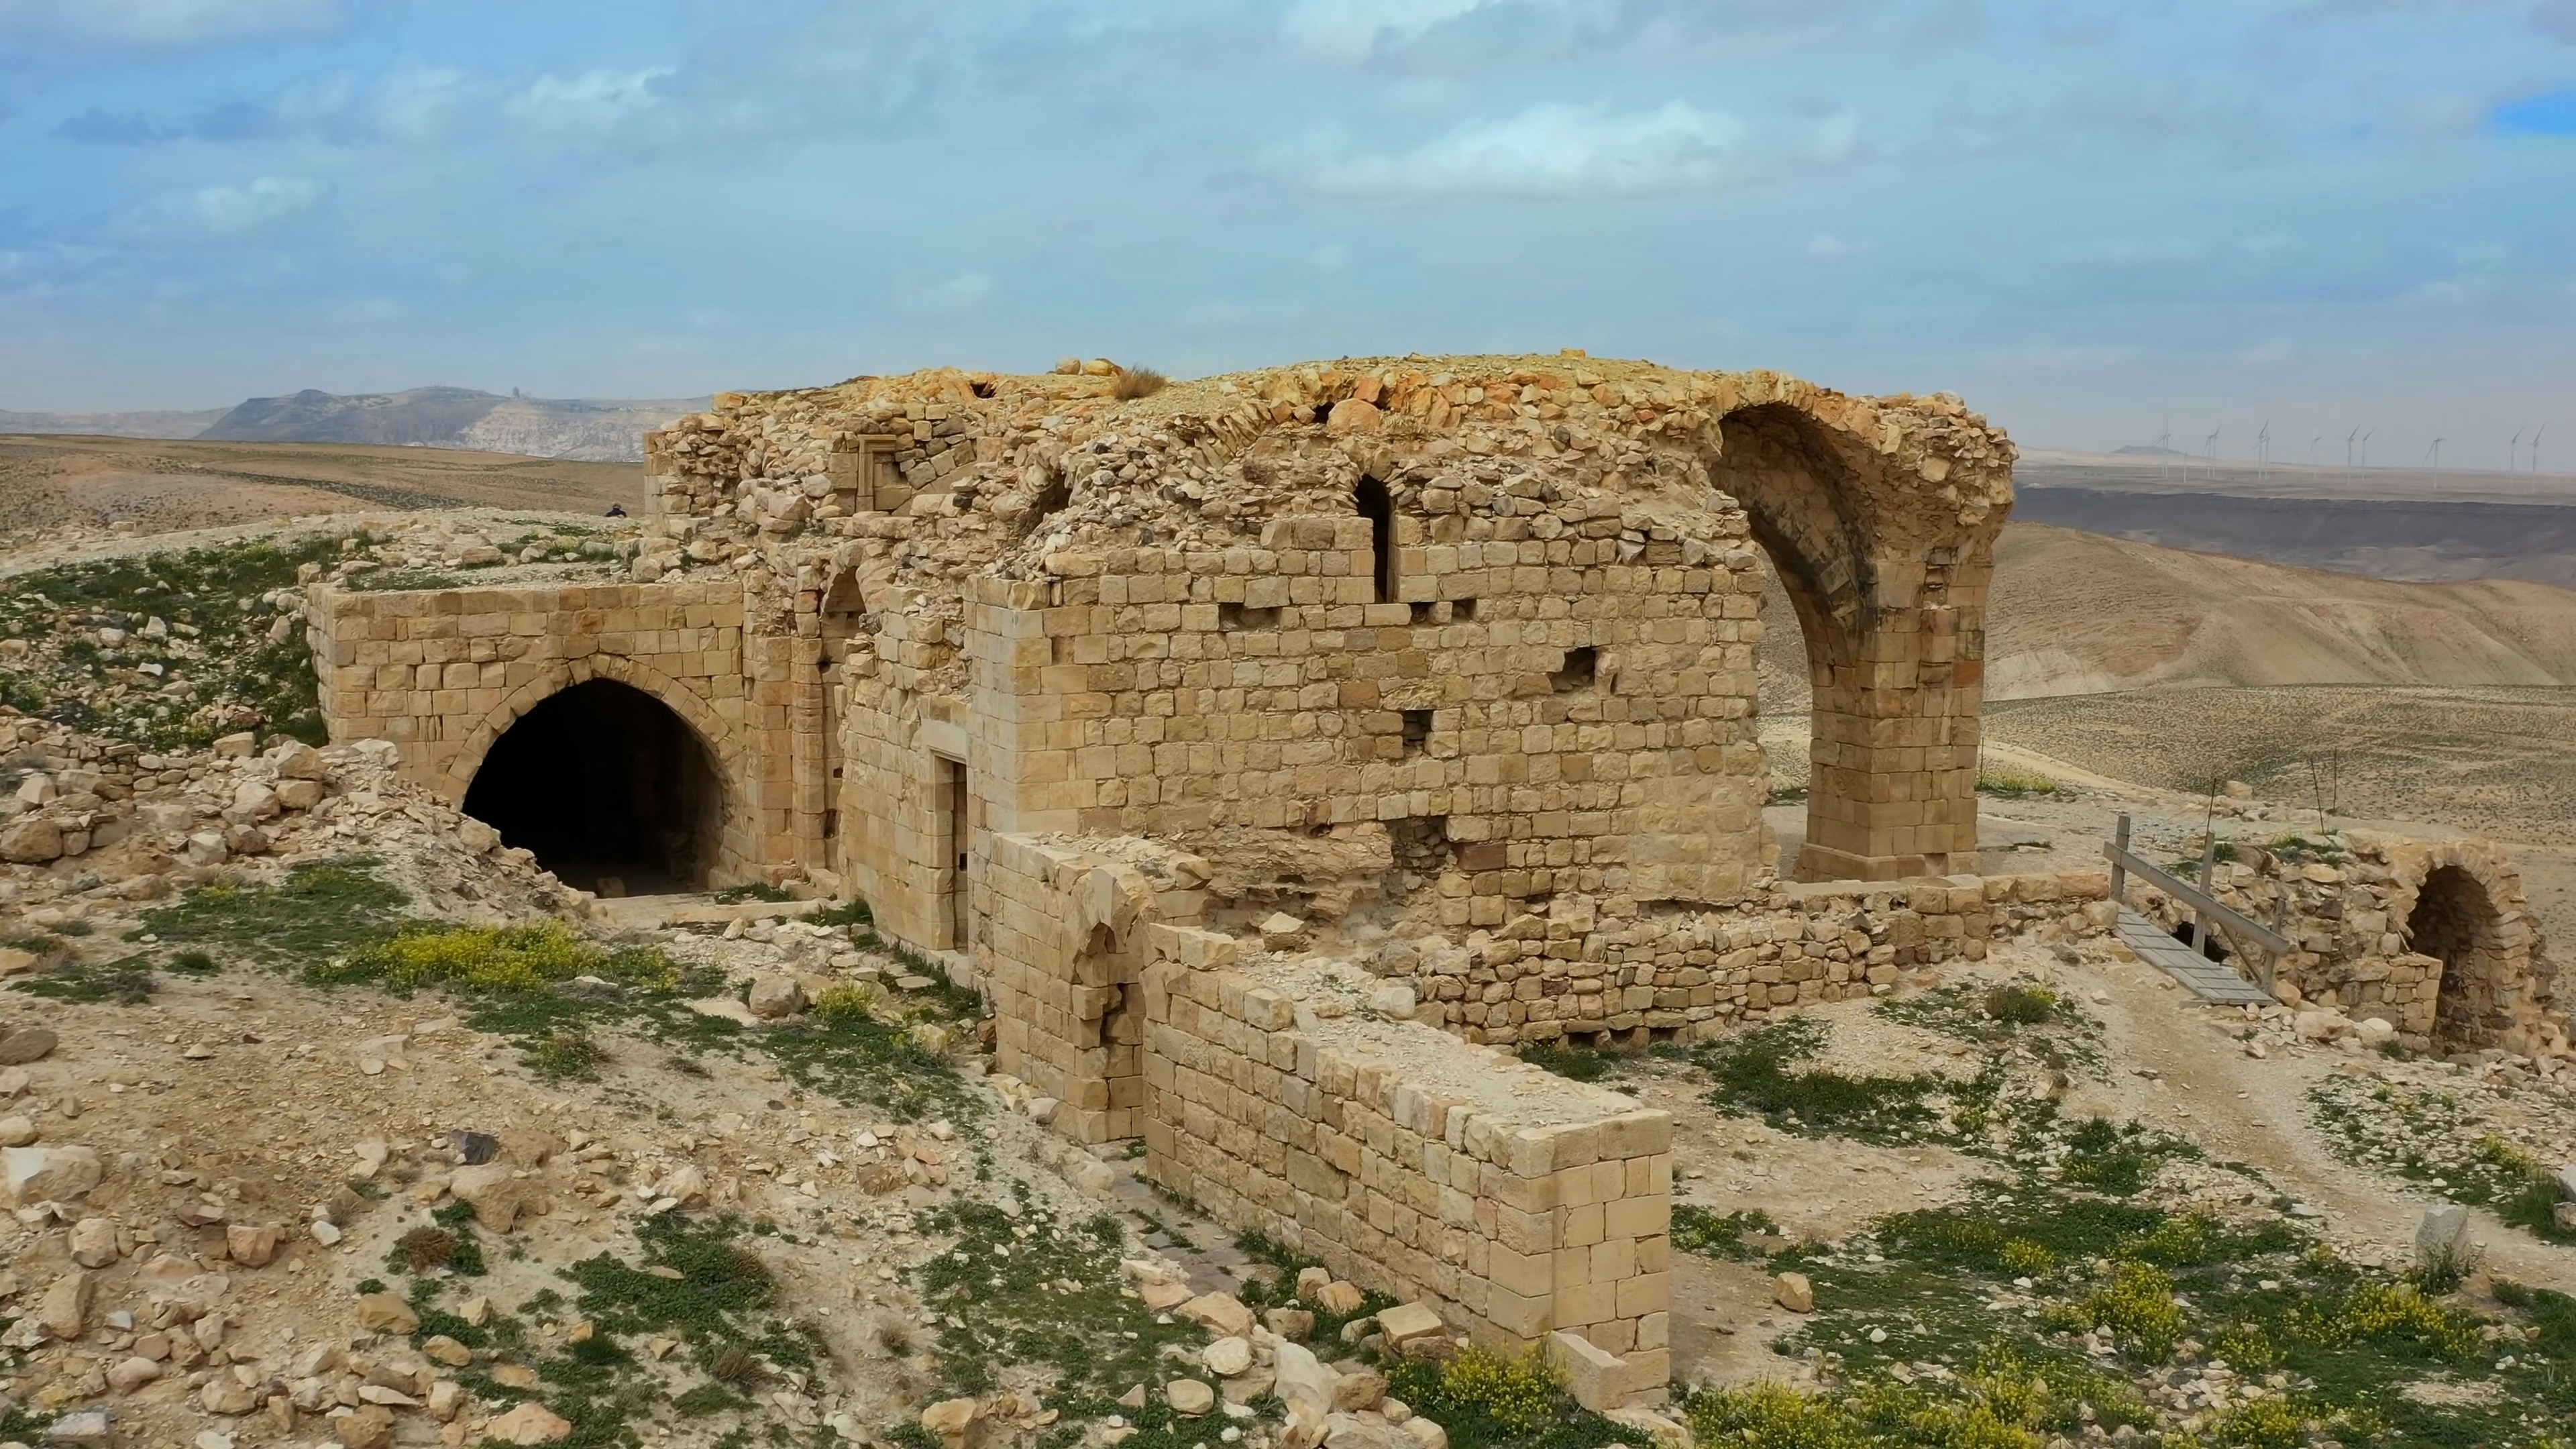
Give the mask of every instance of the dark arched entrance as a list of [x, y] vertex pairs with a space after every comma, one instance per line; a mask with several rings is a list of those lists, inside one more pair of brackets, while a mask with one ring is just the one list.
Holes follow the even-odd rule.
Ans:
[[2509, 1020], [2498, 1008], [2497, 987], [2505, 965], [2498, 912], [2482, 882], [2465, 869], [2445, 865], [2427, 873], [2406, 924], [2409, 950], [2442, 961], [2435, 1015], [2434, 1040], [2438, 1051], [2466, 1051], [2489, 1045]]
[[723, 808], [722, 780], [711, 753], [678, 715], [651, 695], [620, 682], [596, 679], [566, 688], [530, 709], [493, 743], [465, 795], [464, 812], [499, 829], [505, 844], [533, 851], [542, 865], [570, 884], [610, 895], [702, 889], [720, 839]]

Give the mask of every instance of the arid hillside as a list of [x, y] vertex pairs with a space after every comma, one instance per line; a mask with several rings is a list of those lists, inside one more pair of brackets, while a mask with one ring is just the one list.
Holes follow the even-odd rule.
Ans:
[[0, 435], [0, 540], [21, 540], [67, 528], [93, 530], [123, 523], [145, 534], [371, 507], [400, 509], [472, 506], [601, 512], [612, 502], [640, 506], [645, 481], [639, 464], [586, 462], [417, 447], [141, 439], [60, 435]]

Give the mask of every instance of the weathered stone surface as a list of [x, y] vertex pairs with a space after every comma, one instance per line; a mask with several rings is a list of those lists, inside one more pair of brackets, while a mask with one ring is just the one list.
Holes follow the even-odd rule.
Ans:
[[571, 1423], [532, 1399], [521, 1403], [493, 1420], [487, 1432], [490, 1438], [513, 1445], [535, 1445], [555, 1442], [569, 1437], [573, 1431]]
[[373, 1332], [391, 1335], [407, 1335], [416, 1331], [420, 1323], [417, 1314], [402, 1297], [389, 1293], [373, 1293], [360, 1296], [357, 1301], [357, 1317], [361, 1327]]
[[1815, 1302], [1812, 1284], [1806, 1275], [1792, 1271], [1779, 1273], [1775, 1278], [1774, 1299], [1779, 1306], [1794, 1313], [1809, 1313], [1815, 1310]]
[[1214, 1408], [1216, 1397], [1214, 1390], [1205, 1382], [1194, 1379], [1178, 1379], [1167, 1383], [1165, 1390], [1165, 1401], [1174, 1412], [1193, 1417], [1206, 1414]]
[[1180, 1315], [1205, 1325], [1218, 1335], [1248, 1336], [1254, 1326], [1250, 1310], [1231, 1294], [1215, 1293], [1192, 1298], [1178, 1307]]

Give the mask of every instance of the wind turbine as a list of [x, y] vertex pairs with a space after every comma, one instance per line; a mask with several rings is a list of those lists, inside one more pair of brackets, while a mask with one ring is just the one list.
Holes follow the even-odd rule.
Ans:
[[2354, 443], [2362, 430], [2357, 426], [2348, 432], [2346, 466], [2348, 483], [2353, 481], [2352, 475], [2354, 466]]
[[2205, 441], [2205, 454], [2207, 461], [2207, 475], [2213, 482], [2216, 477], [2216, 443], [2223, 429], [2222, 425], [2210, 434]]
[[2535, 475], [2540, 471], [2539, 453], [2541, 437], [2545, 430], [2545, 424], [2534, 432], [2531, 448], [2531, 459]]
[[2519, 429], [2509, 442], [2508, 467], [2509, 473], [2517, 470], [2519, 459], [2519, 441], [2522, 433]]
[[2428, 450], [2428, 457], [2432, 465], [2434, 474], [2434, 480], [2437, 486], [2440, 480], [2441, 468], [2439, 449], [2444, 439], [2436, 436]]
[[2267, 418], [2258, 433], [2257, 444], [2258, 483], [2264, 479], [2268, 465], [2269, 429], [2269, 422]]
[[2374, 427], [2360, 435], [2360, 466], [2362, 470], [2367, 471], [2367, 444], [2376, 431]]
[[2311, 451], [2309, 466], [2313, 469], [2316, 465], [2317, 453], [2322, 440], [2322, 434], [2312, 437]]

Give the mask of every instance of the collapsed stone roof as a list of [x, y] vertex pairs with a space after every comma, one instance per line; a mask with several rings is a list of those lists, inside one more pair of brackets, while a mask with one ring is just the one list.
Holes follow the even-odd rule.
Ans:
[[[1610, 501], [1630, 529], [1703, 515], [1683, 536], [1742, 536], [1742, 521], [1721, 490], [1730, 415], [1787, 410], [1806, 420], [1807, 447], [1838, 455], [1818, 467], [1904, 490], [1917, 511], [1948, 512], [1970, 530], [2009, 503], [2012, 444], [1953, 395], [1856, 398], [1769, 371], [1703, 372], [1573, 355], [1346, 358], [1174, 383], [1144, 396], [1106, 363], [1036, 377], [940, 369], [785, 392], [717, 394], [712, 410], [682, 419], [655, 440], [669, 533], [661, 560], [814, 574], [819, 546], [848, 541], [825, 568], [859, 565], [870, 586], [869, 608], [953, 609], [966, 576], [1038, 577], [1080, 566], [1084, 554], [1115, 547], [1218, 548], [1255, 541], [1270, 518], [1349, 512], [1352, 485], [1363, 472], [1381, 479], [1403, 507], [1427, 487], [1454, 488], [1446, 507], [1509, 516], [1512, 495], [1556, 501], [1585, 492]], [[911, 499], [897, 512], [828, 516], [833, 452], [861, 438], [890, 439]]]

